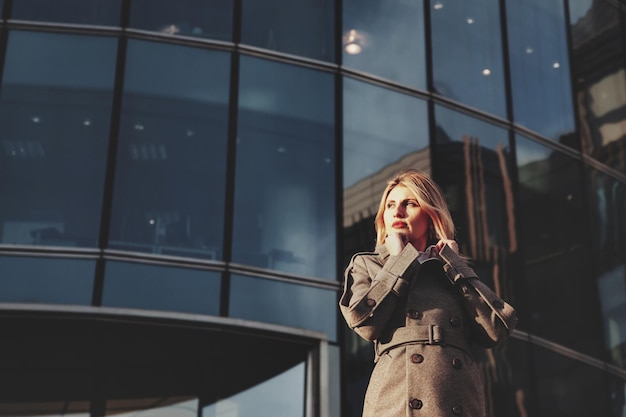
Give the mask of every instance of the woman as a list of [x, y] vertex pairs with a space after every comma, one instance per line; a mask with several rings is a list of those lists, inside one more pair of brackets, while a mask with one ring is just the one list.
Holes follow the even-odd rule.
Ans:
[[375, 251], [354, 255], [346, 271], [344, 292], [340, 300], [340, 308], [348, 325], [363, 338], [374, 343], [376, 365], [371, 376], [365, 399], [363, 417], [450, 416], [483, 417], [485, 413], [483, 386], [480, 371], [469, 350], [472, 342], [484, 347], [492, 347], [506, 338], [513, 329], [517, 321], [514, 309], [480, 281], [474, 271], [458, 253], [458, 246], [454, 239], [454, 224], [441, 191], [431, 178], [419, 171], [410, 170], [402, 173], [389, 182], [382, 196], [376, 218], [377, 246]]

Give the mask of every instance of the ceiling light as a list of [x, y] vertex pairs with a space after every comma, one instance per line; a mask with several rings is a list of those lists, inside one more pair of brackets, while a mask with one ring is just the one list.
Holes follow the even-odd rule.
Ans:
[[529, 47], [526, 47], [525, 51], [527, 54], [531, 54], [535, 51], [534, 50], [532, 47], [528, 46]]
[[468, 24], [472, 24], [474, 23], [474, 19], [470, 17], [469, 16], [466, 20], [466, 21]]
[[439, 2], [441, 1], [436, 1], [433, 6], [435, 10], [439, 10], [443, 8], [443, 3]]
[[558, 69], [560, 67], [560, 63], [559, 62], [555, 62], [552, 64], [553, 68]]
[[362, 52], [363, 46], [363, 34], [354, 29], [350, 29], [344, 36], [344, 48], [345, 52], [351, 55], [356, 55]]
[[482, 74], [485, 76], [489, 76], [491, 73], [490, 69], [486, 68], [482, 70]]

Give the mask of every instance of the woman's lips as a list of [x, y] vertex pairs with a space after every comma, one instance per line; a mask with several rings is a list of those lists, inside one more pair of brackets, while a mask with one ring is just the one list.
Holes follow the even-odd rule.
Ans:
[[406, 227], [406, 223], [398, 221], [399, 222], [396, 222], [392, 223], [392, 227], [395, 228], [404, 228]]

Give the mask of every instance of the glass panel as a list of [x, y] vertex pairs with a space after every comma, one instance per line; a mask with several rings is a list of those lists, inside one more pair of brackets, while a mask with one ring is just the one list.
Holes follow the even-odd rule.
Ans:
[[591, 206], [591, 214], [593, 257], [599, 294], [604, 326], [604, 339], [610, 362], [622, 368], [626, 368], [626, 351], [624, 347], [626, 343], [626, 216], [626, 185], [597, 171], [589, 169], [589, 199]]
[[435, 106], [435, 113], [437, 128], [435, 159], [437, 168], [435, 178], [444, 191], [457, 231], [457, 238], [462, 252], [471, 258], [477, 273], [497, 293], [519, 309], [512, 283], [519, 282], [519, 272], [521, 268], [517, 255], [518, 243], [512, 182], [513, 161], [508, 134], [506, 130], [440, 106]]
[[600, 1], [570, 1], [571, 42], [572, 46], [572, 75], [575, 81], [576, 102], [578, 107], [581, 139], [583, 150], [600, 161], [626, 174], [626, 148], [624, 144], [626, 137], [626, 69], [624, 61], [626, 50], [623, 34], [623, 10], [616, 2]]
[[235, 196], [233, 261], [298, 274], [336, 280], [335, 260], [335, 202], [334, 107], [333, 74], [242, 56], [241, 64]]
[[329, 399], [329, 416], [340, 416], [341, 414], [342, 399], [341, 378], [341, 348], [338, 346], [328, 345], [328, 362], [329, 378], [328, 391], [324, 394], [327, 394]]
[[131, 4], [130, 27], [160, 32], [172, 35], [179, 35], [199, 37], [221, 40], [230, 40], [232, 36], [233, 1], [213, 0], [178, 0], [174, 2], [170, 0], [133, 0]]
[[229, 54], [186, 47], [131, 40], [128, 46], [128, 54], [122, 110], [117, 169], [109, 247], [143, 252], [214, 259], [221, 259], [223, 234], [227, 127], [228, 115]]
[[343, 32], [342, 36], [343, 56], [343, 65], [370, 73], [416, 88], [425, 89], [426, 83], [424, 18], [423, 16], [424, 8], [422, 1], [384, 2], [373, 0], [344, 0], [343, 5]]
[[220, 291], [220, 273], [193, 269], [188, 269], [149, 265], [144, 265], [136, 263], [107, 262], [102, 299], [102, 306], [129, 307], [156, 310], [166, 310], [215, 315], [219, 315]]
[[377, 211], [379, 202], [387, 181], [397, 172], [410, 167], [427, 172], [431, 170], [428, 126], [427, 105], [423, 100], [348, 78], [344, 78], [344, 106], [343, 179], [344, 197], [343, 232], [344, 236], [343, 253], [343, 262], [346, 266], [350, 258], [355, 252], [372, 250], [375, 244], [375, 230], [373, 221]]
[[246, 416], [267, 417], [277, 416], [277, 412], [282, 417], [303, 417], [305, 408], [305, 366], [303, 362], [294, 367], [270, 378], [251, 388], [227, 398], [219, 400], [214, 404], [203, 407], [201, 417], [242, 417]]
[[504, 118], [506, 113], [500, 18], [498, 0], [468, 0], [461, 2], [446, 0], [437, 0], [431, 3], [433, 59], [434, 92], [449, 98]]
[[2, 146], [0, 157], [0, 193], [3, 199], [0, 209], [1, 242], [15, 244], [61, 246], [96, 246], [100, 227], [100, 216], [107, 151], [115, 65], [116, 39], [45, 33], [10, 32], [0, 100], [0, 139]]
[[240, 318], [319, 331], [327, 334], [331, 341], [336, 340], [336, 307], [337, 297], [335, 292], [307, 286], [234, 274], [231, 281], [230, 312], [231, 317]]
[[71, 304], [91, 305], [95, 268], [95, 261], [91, 260], [0, 256], [0, 301], [7, 302]]
[[531, 320], [529, 326], [537, 335], [595, 357], [603, 357], [601, 317], [597, 302], [597, 287], [592, 275], [587, 232], [588, 220], [583, 209], [583, 188], [580, 162], [570, 157], [518, 136], [516, 149], [518, 168], [520, 207], [517, 211], [521, 234], [520, 242], [525, 258], [525, 274], [529, 297], [528, 304]]
[[526, 1], [508, 0], [506, 4], [507, 14], [514, 121], [556, 141], [579, 148], [578, 140], [573, 134], [575, 128], [571, 90], [563, 0], [530, 0]]
[[613, 417], [622, 417], [626, 416], [626, 382], [621, 378], [615, 376], [609, 375], [609, 383], [608, 381], [609, 389], [608, 394], [612, 401], [610, 401], [610, 412], [606, 415]]
[[334, 11], [335, 5], [333, 0], [301, 0], [297, 2], [290, 0], [242, 0], [242, 42], [254, 46], [326, 61], [335, 61], [334, 38]]
[[68, 23], [113, 26], [119, 26], [120, 22], [121, 0], [20, 0], [13, 1], [12, 10], [12, 19]]

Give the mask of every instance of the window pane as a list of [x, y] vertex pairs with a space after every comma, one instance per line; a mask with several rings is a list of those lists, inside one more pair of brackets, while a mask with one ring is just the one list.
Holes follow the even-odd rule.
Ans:
[[506, 117], [506, 112], [501, 37], [500, 14], [497, 0], [468, 0], [461, 2], [446, 0], [435, 0], [432, 5], [431, 15], [432, 19], [433, 69], [435, 93], [440, 94], [449, 98], [501, 117]]
[[336, 279], [335, 260], [335, 213], [334, 182], [335, 174], [334, 135], [334, 98], [332, 74], [243, 56], [241, 62], [235, 197], [233, 261], [255, 266], [328, 279]]
[[343, 225], [344, 241], [344, 261], [346, 265], [352, 255], [359, 251], [372, 250], [375, 244], [375, 232], [373, 220], [383, 191], [389, 178], [400, 170], [410, 167], [430, 172], [430, 159], [427, 106], [423, 100], [348, 78], [344, 78], [344, 123], [343, 161], [344, 213]]
[[160, 32], [172, 35], [179, 35], [200, 37], [221, 40], [230, 40], [232, 36], [233, 2], [221, 0], [178, 0], [174, 2], [170, 0], [133, 0], [131, 4], [130, 27]]
[[220, 273], [207, 271], [150, 265], [144, 265], [137, 263], [107, 262], [102, 301], [102, 306], [129, 307], [154, 310], [166, 310], [215, 315], [219, 315], [220, 289]]
[[374, 0], [344, 0], [343, 5], [343, 65], [377, 75], [416, 88], [425, 89], [426, 81], [424, 28], [423, 15], [424, 6], [422, 1], [400, 2], [382, 2]]
[[626, 47], [623, 35], [623, 8], [621, 13], [618, 4], [605, 1], [583, 1], [579, 2], [569, 1], [572, 53], [572, 74], [575, 84], [583, 151], [620, 172], [626, 173], [626, 148], [624, 144], [626, 133], [626, 68], [624, 61], [626, 54]]
[[[525, 273], [531, 322], [529, 326], [537, 335], [595, 357], [603, 357], [602, 334], [600, 313], [597, 304], [597, 288], [592, 276], [587, 230], [588, 221], [583, 208], [583, 193], [580, 162], [568, 156], [517, 135], [517, 153], [520, 207], [517, 211], [520, 224], [521, 242], [525, 260]], [[579, 331], [584, 327], [586, 332]]]
[[62, 246], [97, 246], [109, 131], [116, 48], [116, 39], [24, 32], [10, 32], [0, 100], [0, 135], [2, 146], [0, 169], [0, 193], [4, 200], [0, 206], [1, 238], [2, 243]]
[[231, 280], [230, 317], [246, 319], [319, 331], [327, 334], [331, 341], [336, 340], [336, 310], [335, 306], [337, 299], [336, 292], [300, 285], [240, 275], [234, 275]]
[[91, 260], [21, 257], [0, 256], [0, 301], [8, 302], [70, 304], [91, 305], [95, 268], [95, 261]]
[[302, 0], [295, 2], [291, 0], [242, 0], [242, 42], [254, 46], [326, 61], [334, 61], [334, 0]]
[[226, 143], [228, 114], [229, 54], [186, 47], [139, 41], [129, 41], [123, 101], [112, 220], [109, 247], [144, 252], [215, 259], [221, 259], [223, 234]]
[[12, 19], [68, 23], [112, 26], [119, 26], [120, 22], [121, 0], [20, 0], [13, 1], [12, 10]]
[[529, 0], [525, 1], [509, 0], [506, 2], [509, 39], [509, 48], [514, 118], [515, 123], [523, 125], [547, 137], [576, 148], [580, 146], [571, 136], [575, 129], [572, 102], [563, 0]]

